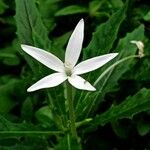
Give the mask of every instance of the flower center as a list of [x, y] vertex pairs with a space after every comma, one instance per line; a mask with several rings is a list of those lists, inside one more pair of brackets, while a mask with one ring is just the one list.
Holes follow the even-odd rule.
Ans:
[[71, 76], [72, 74], [72, 67], [70, 63], [69, 62], [65, 62], [65, 72], [67, 76]]

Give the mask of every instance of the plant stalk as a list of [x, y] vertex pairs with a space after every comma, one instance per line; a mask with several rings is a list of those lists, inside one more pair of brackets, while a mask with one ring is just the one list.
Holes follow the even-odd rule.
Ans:
[[69, 114], [70, 128], [72, 136], [72, 137], [77, 139], [78, 141], [78, 139], [75, 123], [75, 115], [73, 103], [72, 88], [72, 87], [68, 82], [67, 84], [67, 98], [68, 104]]

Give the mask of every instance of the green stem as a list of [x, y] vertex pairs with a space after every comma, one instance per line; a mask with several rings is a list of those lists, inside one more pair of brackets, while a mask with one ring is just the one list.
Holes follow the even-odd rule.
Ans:
[[72, 87], [68, 82], [67, 85], [67, 99], [68, 103], [69, 113], [70, 127], [71, 133], [74, 138], [78, 139], [76, 128], [75, 123], [75, 115], [73, 103], [72, 92]]
[[134, 58], [139, 58], [139, 55], [132, 55], [127, 57], [126, 57], [118, 61], [106, 69], [99, 77], [94, 83], [94, 86], [96, 86], [101, 79], [112, 69], [121, 63], [129, 59]]
[[71, 143], [70, 138], [70, 134], [67, 134], [67, 140], [68, 150], [71, 150]]

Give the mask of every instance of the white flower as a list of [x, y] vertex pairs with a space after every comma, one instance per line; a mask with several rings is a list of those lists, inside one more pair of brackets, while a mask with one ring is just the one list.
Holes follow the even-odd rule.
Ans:
[[43, 78], [37, 82], [27, 89], [28, 92], [30, 92], [45, 88], [55, 87], [63, 82], [68, 79], [69, 83], [76, 88], [79, 89], [91, 91], [95, 91], [96, 89], [87, 81], [81, 77], [79, 75], [95, 70], [102, 66], [112, 59], [118, 55], [118, 53], [113, 53], [100, 56], [89, 59], [82, 62], [77, 65], [76, 64], [79, 58], [81, 52], [84, 35], [84, 21], [85, 20], [81, 19], [75, 28], [70, 38], [66, 49], [65, 58], [65, 62], [63, 63], [59, 58], [52, 54], [48, 52], [38, 48], [26, 45], [21, 45], [22, 49], [31, 56], [49, 68], [57, 72], [58, 73], [54, 73]]

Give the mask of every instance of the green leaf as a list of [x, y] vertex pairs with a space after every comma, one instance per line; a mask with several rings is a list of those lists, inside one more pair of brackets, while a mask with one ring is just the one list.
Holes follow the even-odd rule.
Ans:
[[[141, 42], [144, 38], [144, 26], [142, 25], [140, 26], [132, 32], [127, 34], [124, 38], [120, 39], [120, 40], [117, 47], [116, 48], [116, 52], [120, 53], [119, 54], [116, 59], [116, 63], [119, 60], [128, 56], [135, 55], [136, 51], [137, 51], [137, 47], [129, 42], [132, 40], [141, 40]], [[97, 87], [101, 87], [105, 79], [106, 81], [107, 79], [107, 84], [102, 91], [105, 93], [111, 91], [117, 83], [117, 82], [121, 77], [124, 73], [130, 69], [134, 61], [135, 60], [131, 59], [126, 62], [125, 61], [125, 66], [124, 63], [120, 64], [112, 70], [112, 73], [108, 75], [103, 78], [104, 79], [102, 82], [102, 80], [98, 83]], [[106, 69], [107, 65], [101, 70], [104, 71]], [[108, 77], [109, 75], [109, 79]]]
[[117, 0], [115, 1], [111, 0], [111, 2], [110, 2], [114, 8], [119, 8], [123, 6], [123, 4], [122, 0]]
[[150, 124], [143, 121], [141, 122], [139, 122], [137, 126], [138, 133], [142, 136], [144, 136], [150, 132]]
[[3, 14], [8, 7], [3, 1], [4, 0], [0, 0], [0, 14]]
[[[36, 46], [42, 48], [46, 50], [49, 50], [51, 46], [51, 43], [49, 39], [48, 38], [48, 32], [43, 23], [41, 19], [41, 15], [39, 13], [33, 0], [16, 0], [16, 15], [15, 17], [17, 25], [17, 34], [19, 38], [21, 44], [26, 44]], [[37, 63], [34, 63], [34, 62], [28, 55], [24, 54], [24, 56], [27, 61], [35, 74], [36, 75], [38, 71]], [[24, 51], [20, 51], [21, 53]]]
[[1, 94], [0, 99], [0, 114], [4, 114], [3, 115], [9, 112], [16, 104], [16, 103], [13, 99], [13, 95], [15, 92], [16, 87], [19, 83], [20, 81], [16, 79], [11, 78], [11, 80], [7, 78], [4, 79], [7, 79], [7, 83], [1, 83], [0, 90], [0, 96]]
[[100, 125], [105, 125], [105, 124], [119, 119], [128, 118], [130, 119], [135, 115], [143, 111], [149, 110], [150, 108], [150, 89], [143, 88], [134, 95], [132, 96], [127, 97], [123, 102], [116, 106], [112, 105], [112, 107], [108, 110], [102, 114], [101, 115], [97, 115], [91, 123], [90, 123], [88, 131], [90, 129], [95, 129]]
[[[69, 38], [71, 34], [71, 32], [68, 32], [54, 39], [54, 41], [52, 43], [52, 49], [50, 50], [52, 50], [54, 55], [59, 56], [60, 59], [63, 60], [64, 60], [65, 52], [64, 54], [64, 49], [65, 45], [68, 41]], [[58, 51], [56, 51], [57, 48]]]
[[43, 106], [45, 107], [40, 108], [36, 113], [35, 115], [38, 121], [49, 127], [53, 125], [54, 121], [53, 123], [53, 116], [51, 111], [49, 107], [47, 106]]
[[53, 128], [53, 131], [51, 131], [48, 129], [41, 126], [30, 124], [32, 123], [21, 122], [23, 123], [15, 123], [11, 122], [5, 118], [1, 115], [0, 116], [0, 140], [2, 137], [1, 135], [3, 135], [3, 137], [11, 137], [20, 136], [20, 137], [23, 136], [38, 136], [36, 135], [43, 136], [43, 135], [48, 136], [57, 134], [61, 134], [64, 132], [60, 131], [55, 131]]
[[28, 98], [23, 102], [21, 112], [22, 119], [27, 121], [31, 121], [33, 113], [33, 106], [32, 102], [30, 98]]
[[131, 126], [124, 123], [124, 121], [122, 124], [120, 120], [120, 122], [118, 121], [112, 121], [111, 124], [111, 126], [114, 132], [118, 137], [123, 138], [127, 138], [129, 135], [130, 130], [128, 130], [132, 127]]
[[17, 54], [18, 49], [18, 45], [16, 41], [16, 38], [12, 43], [12, 44], [2, 49], [1, 48], [0, 56], [0, 60], [6, 65], [12, 66], [19, 65], [20, 61], [20, 59]]
[[87, 11], [87, 9], [83, 7], [76, 5], [70, 5], [72, 6], [68, 6], [64, 8], [63, 8], [56, 13], [55, 16], [59, 16], [70, 15], [82, 13], [86, 13]]
[[93, 34], [92, 39], [88, 46], [85, 50], [85, 55], [86, 57], [91, 56], [89, 57], [96, 56], [97, 56], [101, 54], [108, 53], [109, 53], [111, 48], [112, 48], [114, 41], [116, 40], [119, 28], [125, 17], [126, 10], [127, 8], [127, 3], [126, 5], [114, 14], [113, 15], [107, 22], [102, 24], [103, 25], [98, 26], [96, 30]]
[[150, 22], [150, 11], [144, 16], [144, 20]]
[[[33, 0], [25, 0], [19, 1], [21, 0], [16, 0], [16, 15], [15, 17], [17, 25], [17, 32], [20, 42], [26, 44], [32, 44], [35, 46], [42, 46], [42, 48], [49, 49], [50, 47], [50, 41], [48, 38], [48, 32], [44, 25], [42, 21], [41, 16], [38, 11]], [[41, 42], [37, 43], [36, 43], [36, 40]]]
[[[88, 97], [86, 94], [85, 98], [83, 98], [81, 97], [82, 102], [80, 102], [80, 104], [77, 111], [78, 111], [78, 113], [84, 117], [88, 115], [93, 111], [96, 110], [93, 108], [96, 108], [102, 100], [106, 93], [113, 91], [117, 86], [119, 80], [125, 72], [126, 72], [132, 67], [134, 62], [133, 58], [129, 60], [120, 64], [109, 71], [109, 73], [108, 73], [100, 79], [96, 85], [97, 91], [97, 93], [93, 93], [93, 94], [88, 93]], [[125, 38], [121, 39], [120, 40], [118, 45], [116, 49], [119, 53], [119, 56], [115, 59], [112, 61], [114, 62], [118, 60], [118, 61], [128, 56], [135, 55], [137, 48], [137, 47], [129, 42], [132, 40], [140, 40], [142, 41], [144, 37], [144, 26], [142, 25], [140, 26], [132, 32], [127, 34]], [[109, 67], [112, 62], [110, 62], [102, 68], [101, 69], [99, 73], [100, 75]], [[83, 112], [85, 113], [80, 113]]]

